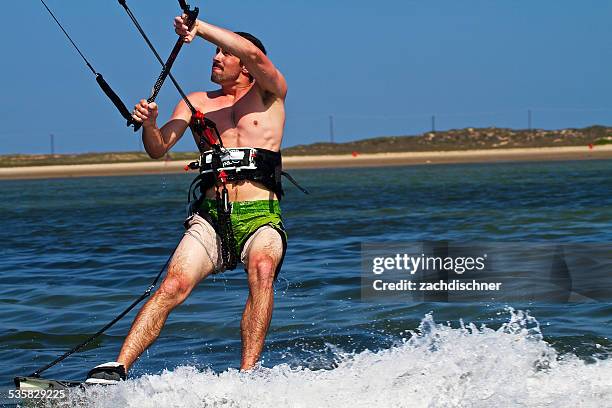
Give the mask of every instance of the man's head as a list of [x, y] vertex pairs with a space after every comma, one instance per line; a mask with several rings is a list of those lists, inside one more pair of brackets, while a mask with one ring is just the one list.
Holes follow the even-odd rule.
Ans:
[[[211, 81], [218, 84], [237, 81], [240, 77], [241, 74], [247, 77], [249, 81], [253, 80], [247, 69], [244, 67], [239, 58], [224, 50], [217, 48], [215, 56], [213, 58], [213, 63], [211, 75]], [[235, 33], [248, 40], [265, 54], [267, 53], [263, 43], [253, 35], [245, 32], [235, 32]]]
[[265, 54], [267, 54], [267, 52], [262, 42], [252, 34], [245, 32], [235, 32], [235, 33], [248, 40], [252, 43], [258, 48]]

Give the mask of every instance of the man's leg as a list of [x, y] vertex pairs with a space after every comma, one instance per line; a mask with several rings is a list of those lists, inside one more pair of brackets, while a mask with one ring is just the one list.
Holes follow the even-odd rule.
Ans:
[[265, 339], [271, 320], [274, 300], [273, 295], [273, 286], [276, 270], [283, 257], [284, 249], [283, 241], [278, 231], [269, 226], [264, 226], [254, 234], [252, 238], [246, 243], [244, 252], [248, 274], [249, 293], [241, 321], [242, 353], [241, 370], [247, 370], [253, 367], [258, 360], [263, 349]]
[[133, 363], [158, 337], [170, 312], [184, 301], [198, 283], [213, 272], [218, 261], [218, 243], [216, 234], [210, 225], [202, 218], [196, 217], [191, 223], [188, 231], [181, 241], [169, 265], [167, 274], [159, 288], [140, 310], [134, 321], [121, 349], [117, 362], [121, 363], [127, 371]]

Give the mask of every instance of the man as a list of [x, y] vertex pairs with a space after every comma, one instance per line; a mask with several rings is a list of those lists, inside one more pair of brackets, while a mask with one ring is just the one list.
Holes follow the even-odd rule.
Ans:
[[[196, 285], [209, 275], [226, 269], [224, 250], [232, 251], [244, 263], [247, 275], [249, 291], [240, 326], [242, 342], [241, 370], [250, 370], [259, 359], [270, 323], [273, 306], [273, 283], [283, 260], [286, 246], [286, 237], [281, 220], [278, 202], [282, 190], [274, 188], [262, 182], [247, 179], [224, 182], [231, 207], [232, 246], [224, 243], [219, 233], [222, 228], [216, 200], [221, 187], [218, 182], [203, 190], [203, 198], [195, 214], [186, 220], [187, 231], [177, 248], [168, 267], [167, 274], [159, 288], [138, 313], [124, 342], [116, 362], [102, 364], [89, 372], [87, 382], [108, 384], [126, 378], [127, 372], [134, 362], [158, 337], [170, 312], [187, 298]], [[280, 170], [280, 150], [285, 119], [284, 102], [287, 91], [285, 79], [266, 55], [266, 50], [260, 41], [248, 33], [235, 33], [198, 20], [190, 31], [185, 24], [185, 15], [175, 18], [175, 30], [189, 44], [197, 35], [217, 46], [212, 63], [211, 81], [221, 86], [217, 91], [192, 93], [187, 97], [195, 107], [216, 124], [225, 148], [254, 147], [253, 155], [265, 152], [277, 156]], [[192, 124], [192, 114], [183, 100], [177, 105], [169, 121], [159, 129], [157, 125], [158, 106], [142, 99], [133, 112], [133, 118], [142, 123], [143, 131], [142, 138], [147, 153], [153, 158], [162, 158]], [[238, 219], [236, 213], [250, 215]], [[197, 144], [201, 143], [199, 137], [194, 134]]]

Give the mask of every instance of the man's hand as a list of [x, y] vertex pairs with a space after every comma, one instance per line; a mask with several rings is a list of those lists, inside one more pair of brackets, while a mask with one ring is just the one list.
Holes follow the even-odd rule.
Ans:
[[155, 102], [149, 103], [143, 99], [138, 103], [140, 104], [135, 105], [133, 113], [132, 118], [138, 122], [142, 123], [143, 127], [156, 127], [156, 121], [158, 114], [158, 107]]
[[189, 28], [186, 24], [187, 20], [187, 15], [184, 14], [180, 16], [177, 16], [174, 21], [174, 25], [175, 31], [179, 36], [183, 37], [184, 43], [189, 43], [195, 38], [197, 29], [198, 21], [196, 20], [191, 30]]

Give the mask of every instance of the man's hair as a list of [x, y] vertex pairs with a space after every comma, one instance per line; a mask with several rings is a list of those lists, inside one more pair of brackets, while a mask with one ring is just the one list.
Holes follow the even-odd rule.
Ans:
[[265, 54], [267, 54], [266, 50], [262, 42], [257, 38], [251, 34], [246, 32], [236, 32], [234, 33], [248, 40], [252, 43], [258, 48]]

